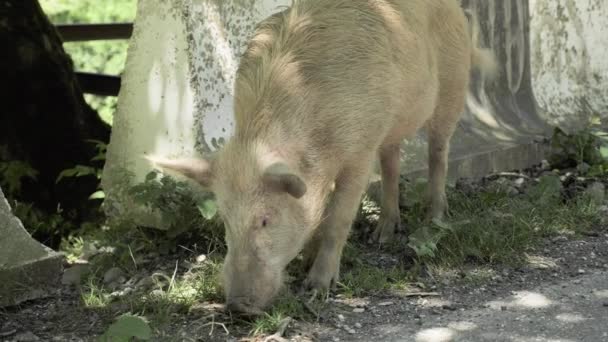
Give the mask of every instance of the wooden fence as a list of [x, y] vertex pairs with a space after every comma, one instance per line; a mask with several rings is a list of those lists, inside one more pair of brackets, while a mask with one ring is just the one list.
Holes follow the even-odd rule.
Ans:
[[[107, 24], [58, 24], [56, 27], [64, 42], [128, 39], [131, 37], [133, 27], [132, 23], [111, 23]], [[83, 72], [77, 71], [76, 74], [83, 91], [86, 93], [104, 96], [117, 96], [120, 90], [121, 80], [120, 76]]]

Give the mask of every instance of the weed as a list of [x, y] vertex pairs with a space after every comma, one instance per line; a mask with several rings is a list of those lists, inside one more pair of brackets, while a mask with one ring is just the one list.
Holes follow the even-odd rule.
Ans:
[[151, 329], [147, 320], [145, 317], [135, 315], [128, 313], [120, 316], [109, 326], [107, 330], [100, 338], [100, 342], [126, 342], [131, 341], [132, 338], [136, 338], [140, 340], [149, 340], [151, 337]]
[[[461, 265], [468, 261], [513, 263], [522, 261], [523, 252], [530, 248], [542, 237], [566, 233], [581, 233], [591, 228], [599, 222], [598, 208], [590, 201], [579, 198], [563, 203], [561, 196], [561, 183], [557, 177], [548, 176], [542, 178], [527, 194], [514, 196], [503, 192], [488, 192], [484, 191], [474, 194], [464, 194], [453, 190], [447, 194], [452, 207], [451, 224], [437, 223], [430, 225], [421, 225], [410, 237], [410, 244], [421, 261], [452, 265]], [[415, 221], [416, 217], [409, 217], [409, 221]]]
[[[551, 144], [552, 152], [548, 162], [555, 168], [563, 168], [578, 167], [580, 171], [590, 176], [602, 176], [608, 174], [608, 133], [601, 126], [601, 121], [599, 116], [595, 116], [590, 119], [587, 127], [573, 134], [567, 134], [559, 128], [555, 128]], [[582, 166], [587, 164], [587, 168]]]

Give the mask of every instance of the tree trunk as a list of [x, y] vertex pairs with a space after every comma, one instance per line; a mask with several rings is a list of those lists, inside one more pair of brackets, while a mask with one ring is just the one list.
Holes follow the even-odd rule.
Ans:
[[81, 220], [86, 208], [91, 208], [87, 197], [96, 190], [98, 180], [93, 176], [56, 181], [61, 171], [79, 164], [101, 167], [103, 162], [90, 163], [96, 152], [94, 144], [88, 143], [86, 139], [93, 139], [108, 143], [111, 130], [86, 103], [73, 71], [73, 63], [63, 48], [60, 36], [43, 12], [37, 0], [9, 0], [0, 2], [0, 94], [2, 101], [0, 108], [0, 147], [4, 147], [5, 155], [0, 155], [0, 159], [26, 161], [39, 173], [36, 180], [23, 182], [21, 193], [15, 195], [14, 199], [33, 203], [38, 207], [49, 212], [56, 211], [58, 204], [72, 219]]

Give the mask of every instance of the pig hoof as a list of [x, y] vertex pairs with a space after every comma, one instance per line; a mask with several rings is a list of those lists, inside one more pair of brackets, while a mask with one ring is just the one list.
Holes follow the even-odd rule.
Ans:
[[372, 235], [372, 241], [381, 244], [385, 244], [394, 239], [395, 230], [399, 228], [399, 222], [395, 222], [391, 220], [383, 220], [381, 219]]
[[330, 290], [335, 290], [336, 286], [336, 276], [332, 277], [316, 276], [309, 274], [305, 280], [302, 287], [301, 293], [306, 292], [318, 293], [319, 292], [325, 292], [329, 293]]

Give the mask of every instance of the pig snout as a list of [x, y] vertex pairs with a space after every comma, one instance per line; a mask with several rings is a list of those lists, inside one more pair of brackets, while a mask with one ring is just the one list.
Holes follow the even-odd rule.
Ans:
[[224, 276], [226, 303], [226, 308], [232, 312], [248, 315], [258, 315], [263, 313], [263, 309], [267, 307], [279, 291], [281, 284], [280, 273], [256, 263], [252, 262], [248, 262], [246, 267], [239, 267], [229, 263], [225, 264], [224, 269]]
[[226, 304], [226, 308], [231, 312], [238, 313], [246, 315], [257, 316], [263, 314], [262, 310], [253, 306], [250, 297], [232, 297], [227, 300]]

